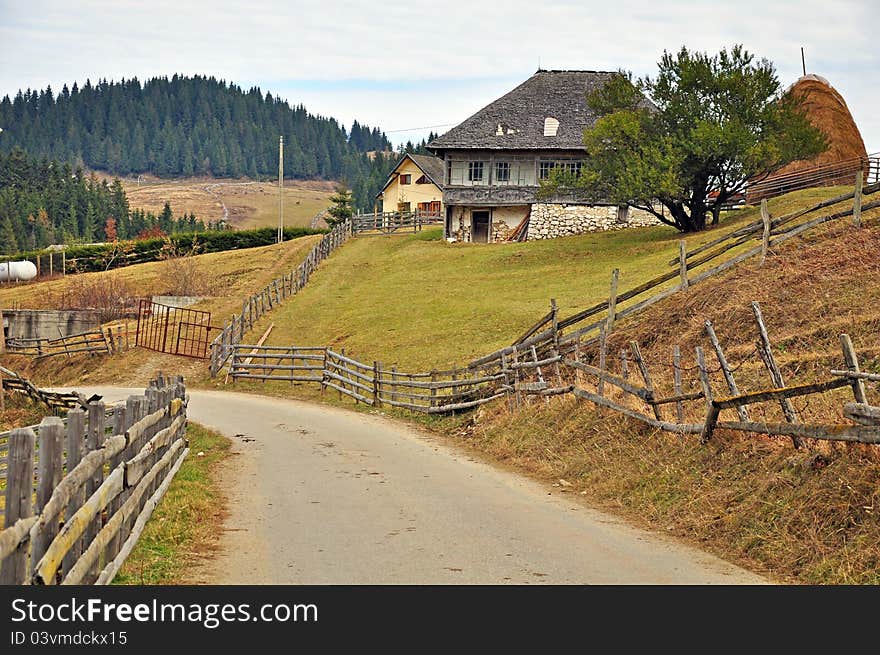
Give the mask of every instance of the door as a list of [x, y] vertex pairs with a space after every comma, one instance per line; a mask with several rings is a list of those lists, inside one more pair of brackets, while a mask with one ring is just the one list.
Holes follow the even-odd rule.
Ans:
[[472, 242], [479, 243], [488, 243], [489, 239], [490, 211], [473, 211], [471, 215], [472, 222], [471, 237]]

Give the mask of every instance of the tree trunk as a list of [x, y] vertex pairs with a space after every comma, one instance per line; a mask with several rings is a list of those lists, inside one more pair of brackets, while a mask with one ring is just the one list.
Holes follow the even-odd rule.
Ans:
[[719, 224], [720, 218], [721, 206], [720, 202], [715, 204], [712, 208], [712, 219], [711, 224], [714, 226]]

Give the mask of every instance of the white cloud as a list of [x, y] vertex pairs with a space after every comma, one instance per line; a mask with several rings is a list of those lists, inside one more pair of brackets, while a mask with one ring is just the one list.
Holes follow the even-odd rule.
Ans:
[[[482, 2], [413, 0], [383, 4], [337, 0], [303, 0], [243, 3], [236, 1], [187, 2], [159, 0], [149, 2], [81, 0], [68, 3], [35, 0], [25, 3], [0, 0], [0, 93], [86, 79], [204, 73], [247, 85], [255, 84], [349, 123], [353, 117], [389, 129], [456, 122], [534, 72], [540, 62], [543, 68], [631, 69], [638, 74], [652, 73], [662, 50], [681, 47], [712, 51], [741, 41], [752, 51], [775, 62], [784, 84], [800, 75], [800, 45], [806, 48], [808, 70], [827, 76], [846, 99], [870, 150], [880, 150], [880, 121], [874, 110], [880, 99], [880, 52], [871, 28], [877, 20], [871, 0], [829, 2], [816, 0], [714, 2], [681, 0], [597, 2], [533, 1]], [[302, 80], [349, 80], [363, 82], [416, 83], [410, 87], [352, 85], [351, 90], [302, 86]]]

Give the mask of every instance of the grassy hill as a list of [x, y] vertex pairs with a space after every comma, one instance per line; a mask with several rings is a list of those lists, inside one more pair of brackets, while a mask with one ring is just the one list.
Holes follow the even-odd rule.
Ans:
[[[620, 268], [620, 290], [628, 289], [669, 270], [668, 260], [677, 256], [680, 233], [662, 226], [591, 234], [537, 242], [486, 245], [476, 244], [446, 244], [439, 229], [406, 236], [357, 238], [324, 263], [298, 297], [263, 319], [255, 331], [258, 336], [270, 321], [276, 325], [269, 342], [276, 345], [333, 345], [368, 361], [379, 360], [411, 371], [449, 368], [509, 344], [548, 310], [551, 297], [556, 299], [563, 317], [608, 297], [611, 269]], [[843, 192], [839, 187], [799, 192], [770, 202], [770, 212], [776, 216]], [[689, 248], [707, 242], [733, 226], [756, 219], [757, 210], [751, 209], [732, 214], [717, 229], [686, 236]]]
[[[278, 225], [278, 183], [243, 181], [217, 180], [210, 178], [193, 178], [166, 180], [153, 177], [141, 176], [140, 183], [129, 178], [122, 180], [132, 208], [139, 208], [158, 214], [166, 201], [170, 201], [175, 214], [194, 212], [196, 216], [206, 222], [225, 219], [236, 228], [245, 229]], [[334, 183], [323, 181], [296, 181], [286, 180], [284, 188], [284, 220], [286, 226], [309, 226], [313, 218], [320, 212], [330, 206], [329, 198], [335, 187]]]

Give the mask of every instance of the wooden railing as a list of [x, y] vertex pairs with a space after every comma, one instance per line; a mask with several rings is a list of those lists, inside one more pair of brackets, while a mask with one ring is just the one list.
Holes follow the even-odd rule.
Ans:
[[212, 377], [216, 375], [233, 353], [235, 345], [240, 344], [244, 336], [263, 315], [287, 298], [297, 294], [307, 283], [318, 265], [336, 249], [348, 240], [352, 233], [350, 223], [342, 223], [333, 228], [309, 253], [305, 259], [292, 272], [274, 280], [259, 291], [243, 301], [241, 313], [232, 317], [210, 344], [210, 357], [209, 370]]
[[411, 212], [392, 212], [364, 214], [357, 214], [352, 217], [351, 222], [353, 234], [362, 236], [375, 235], [386, 235], [408, 231], [417, 232], [422, 230], [423, 226], [442, 223], [446, 220], [440, 211], [424, 211], [418, 210]]
[[790, 173], [772, 176], [748, 186], [745, 193], [745, 203], [754, 204], [764, 199], [774, 197], [797, 190], [815, 187], [850, 183], [857, 172], [862, 172], [864, 176], [863, 180], [865, 184], [880, 182], [880, 153], [874, 153], [864, 157], [858, 157], [808, 168]]
[[56, 417], [45, 417], [35, 433], [31, 428], [13, 430], [8, 437], [8, 467], [5, 478], [4, 528], [0, 534], [0, 584], [109, 584], [135, 545], [145, 525], [189, 451], [186, 439], [186, 396], [182, 378], [164, 380], [160, 376], [142, 396], [131, 396], [109, 414], [101, 401], [90, 402], [87, 412], [77, 407], [69, 411], [66, 421]]
[[45, 338], [7, 338], [5, 344], [7, 353], [42, 358], [63, 355], [69, 358], [76, 354], [111, 354], [121, 352], [128, 348], [128, 339], [127, 326], [118, 326], [102, 327], [97, 329], [74, 334], [64, 335], [59, 331], [59, 336], [53, 339]]

